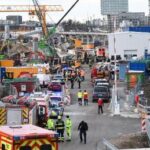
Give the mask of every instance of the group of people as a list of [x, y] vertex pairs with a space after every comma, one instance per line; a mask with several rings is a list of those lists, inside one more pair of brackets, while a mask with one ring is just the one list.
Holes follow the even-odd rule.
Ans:
[[[72, 127], [72, 122], [69, 116], [68, 114], [66, 117], [65, 123], [60, 115], [59, 117], [58, 115], [58, 118], [56, 122], [56, 124], [53, 119], [49, 118], [47, 122], [47, 126], [48, 130], [56, 130], [58, 134], [59, 138], [58, 140], [61, 142], [64, 142], [64, 131], [66, 131], [67, 141], [71, 141]], [[78, 126], [79, 134], [80, 138], [80, 142], [83, 142], [83, 140], [85, 145], [86, 143], [86, 135], [87, 135], [86, 133], [88, 129], [88, 125], [85, 121], [81, 121]]]
[[71, 141], [71, 134], [72, 126], [72, 122], [69, 116], [67, 114], [65, 122], [63, 121], [61, 116], [58, 116], [58, 118], [55, 124], [54, 120], [49, 117], [48, 121], [47, 122], [47, 126], [48, 130], [56, 130], [59, 136], [59, 141], [65, 142], [64, 141], [64, 132], [66, 129], [67, 141]]
[[77, 94], [78, 100], [79, 105], [82, 105], [82, 99], [84, 103], [84, 106], [88, 105], [88, 95], [89, 95], [87, 91], [85, 89], [83, 93], [80, 89]]

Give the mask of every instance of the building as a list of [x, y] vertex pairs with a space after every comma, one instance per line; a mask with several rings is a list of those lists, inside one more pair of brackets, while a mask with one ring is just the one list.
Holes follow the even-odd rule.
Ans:
[[[148, 52], [150, 52], [150, 34], [145, 32], [115, 32], [117, 33], [112, 33], [108, 34], [108, 42], [109, 58], [112, 58], [114, 55], [114, 49], [116, 49], [116, 54], [122, 58], [124, 60], [128, 60], [134, 57], [140, 58], [144, 56], [145, 49], [148, 49]], [[115, 37], [115, 41], [114, 39]]]
[[103, 15], [107, 15], [108, 27], [107, 31], [108, 30], [110, 32], [114, 31], [115, 30], [114, 23], [116, 19], [116, 16], [121, 13], [124, 12], [128, 12], [128, 0], [101, 0], [101, 14]]
[[12, 16], [8, 15], [10, 16], [6, 16], [6, 20], [12, 22], [12, 24], [13, 24], [17, 25], [22, 24], [22, 16], [13, 16], [15, 15]]
[[146, 20], [145, 13], [143, 12], [125, 12], [127, 13], [123, 12], [121, 13], [119, 13], [117, 17], [117, 24], [118, 22], [117, 26], [118, 24], [118, 28], [120, 24], [124, 22], [122, 21], [131, 22], [129, 23], [133, 26], [142, 26], [146, 24]]
[[101, 14], [104, 15], [117, 15], [122, 12], [128, 12], [128, 0], [101, 0]]

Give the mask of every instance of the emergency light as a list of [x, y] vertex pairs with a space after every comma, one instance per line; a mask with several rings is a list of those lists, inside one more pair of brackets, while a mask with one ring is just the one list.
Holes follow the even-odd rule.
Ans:
[[20, 139], [20, 137], [19, 136], [15, 136], [12, 138], [16, 141], [19, 141]]

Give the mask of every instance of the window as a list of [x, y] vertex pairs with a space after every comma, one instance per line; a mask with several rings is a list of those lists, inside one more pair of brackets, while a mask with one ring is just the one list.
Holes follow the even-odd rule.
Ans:
[[39, 115], [44, 115], [46, 112], [45, 107], [39, 106]]
[[52, 148], [50, 144], [44, 144], [46, 145], [42, 145], [40, 148], [40, 150], [52, 150]]
[[24, 146], [20, 147], [20, 150], [31, 150], [31, 147], [29, 146]]

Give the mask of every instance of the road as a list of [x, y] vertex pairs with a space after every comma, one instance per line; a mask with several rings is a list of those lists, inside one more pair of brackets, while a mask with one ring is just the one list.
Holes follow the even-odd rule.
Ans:
[[[97, 104], [92, 102], [91, 98], [90, 96], [89, 105], [87, 106], [79, 106], [77, 102], [77, 98], [76, 94], [79, 90], [76, 82], [75, 89], [71, 90], [72, 98], [72, 102], [71, 106], [66, 106], [65, 109], [65, 114], [70, 116], [72, 120], [73, 124], [72, 133], [72, 141], [70, 142], [65, 141], [64, 143], [59, 143], [59, 150], [104, 150], [105, 146], [103, 145], [102, 140], [104, 138], [108, 139], [129, 133], [140, 131], [140, 121], [139, 119], [125, 118], [118, 116], [112, 116], [110, 111], [109, 110], [109, 104], [105, 104], [104, 107], [104, 114], [100, 114], [100, 116], [97, 112]], [[81, 143], [80, 144], [79, 134], [78, 130], [77, 130], [79, 122], [83, 120], [88, 123], [89, 129], [87, 133], [87, 144]], [[88, 67], [84, 65], [84, 67], [86, 71], [86, 79], [83, 83], [82, 81], [81, 89], [84, 90], [86, 89], [89, 93], [90, 95], [91, 97], [92, 92], [93, 87], [92, 86], [90, 82], [90, 71]]]

